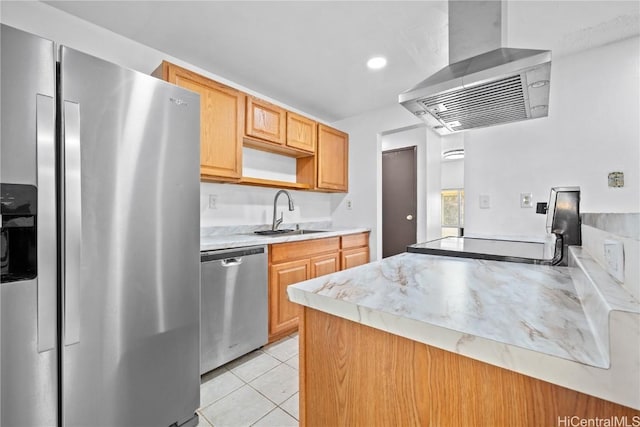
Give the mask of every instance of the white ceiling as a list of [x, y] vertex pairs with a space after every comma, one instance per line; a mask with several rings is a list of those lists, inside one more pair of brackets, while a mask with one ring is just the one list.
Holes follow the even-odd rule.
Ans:
[[[284, 103], [330, 122], [395, 103], [399, 94], [446, 65], [448, 61], [447, 1], [354, 1], [278, 1], [50, 1], [50, 5], [127, 37], [186, 61]], [[550, 49], [556, 57], [640, 34], [640, 1], [567, 1], [517, 0], [506, 3], [506, 39], [508, 47]], [[388, 57], [388, 67], [378, 71], [368, 70], [365, 64], [369, 57], [380, 55]]]

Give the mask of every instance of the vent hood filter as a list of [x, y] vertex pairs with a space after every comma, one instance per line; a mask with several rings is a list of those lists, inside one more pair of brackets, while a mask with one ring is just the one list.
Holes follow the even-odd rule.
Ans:
[[433, 130], [442, 135], [483, 127], [547, 116], [548, 108], [551, 52], [543, 50], [501, 48], [451, 64], [399, 96], [399, 102], [412, 113], [425, 121]]

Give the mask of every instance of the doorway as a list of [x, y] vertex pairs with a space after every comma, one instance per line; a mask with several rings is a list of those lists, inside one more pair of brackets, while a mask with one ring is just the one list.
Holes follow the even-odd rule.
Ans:
[[407, 246], [416, 243], [417, 179], [417, 146], [412, 146], [384, 151], [382, 153], [382, 254], [383, 258], [405, 252]]

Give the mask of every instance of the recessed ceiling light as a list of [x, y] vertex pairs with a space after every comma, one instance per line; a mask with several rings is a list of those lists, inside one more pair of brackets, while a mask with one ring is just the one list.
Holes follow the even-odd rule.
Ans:
[[464, 149], [452, 149], [444, 152], [442, 154], [443, 159], [451, 160], [460, 159], [464, 158]]
[[380, 69], [386, 66], [387, 62], [386, 58], [382, 57], [374, 57], [370, 59], [369, 59], [367, 63], [368, 68], [373, 69]]
[[530, 87], [535, 88], [543, 87], [549, 84], [549, 81], [547, 80], [538, 80], [540, 81], [536, 81], [530, 84]]

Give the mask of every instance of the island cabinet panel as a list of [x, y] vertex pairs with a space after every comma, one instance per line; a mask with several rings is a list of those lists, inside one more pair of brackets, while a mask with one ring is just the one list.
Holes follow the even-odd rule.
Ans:
[[317, 179], [316, 188], [325, 191], [344, 192], [348, 192], [348, 134], [321, 124], [318, 127], [318, 143], [316, 156], [317, 168]]
[[175, 65], [164, 61], [152, 75], [200, 94], [200, 138], [201, 154], [200, 159], [201, 176], [202, 180], [219, 181], [231, 181], [240, 180], [242, 173], [242, 143], [245, 106], [244, 101], [245, 95], [241, 92]]
[[280, 145], [284, 144], [286, 140], [286, 110], [273, 104], [267, 102], [248, 95], [246, 97], [246, 136], [257, 138], [264, 140]]
[[287, 112], [287, 132], [286, 145], [295, 148], [306, 151], [313, 154], [315, 151], [317, 131], [317, 123], [314, 121], [295, 113]]
[[303, 306], [300, 313], [300, 426], [479, 426], [513, 426], [517, 427], [579, 425], [570, 423], [571, 416], [581, 419], [624, 419], [629, 423], [640, 421], [639, 411], [482, 362], [407, 339]]

